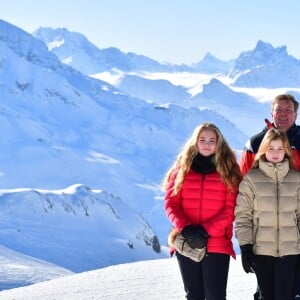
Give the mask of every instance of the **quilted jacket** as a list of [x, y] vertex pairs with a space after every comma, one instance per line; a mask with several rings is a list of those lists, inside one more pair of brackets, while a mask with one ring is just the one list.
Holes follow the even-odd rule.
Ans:
[[234, 211], [236, 201], [237, 191], [231, 191], [223, 182], [217, 172], [206, 174], [201, 174], [196, 172], [191, 169], [186, 175], [181, 189], [176, 195], [172, 195], [173, 188], [176, 175], [176, 170], [171, 176], [165, 195], [165, 210], [168, 217], [174, 226], [179, 232], [187, 225], [200, 225], [206, 230], [210, 237], [208, 240], [207, 251], [211, 252], [229, 254], [235, 257], [232, 242]]
[[240, 184], [235, 213], [235, 232], [240, 245], [249, 244], [253, 244], [254, 253], [260, 255], [267, 255], [275, 257], [280, 257], [286, 255], [300, 254], [300, 172], [290, 169], [287, 159], [281, 163], [275, 164], [259, 160], [259, 168], [250, 170], [246, 175]]

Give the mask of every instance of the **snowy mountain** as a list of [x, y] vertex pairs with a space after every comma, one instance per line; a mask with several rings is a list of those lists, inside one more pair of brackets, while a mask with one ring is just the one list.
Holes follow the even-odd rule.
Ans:
[[211, 74], [224, 73], [228, 73], [232, 67], [232, 65], [234, 61], [233, 60], [227, 61], [229, 62], [223, 61], [217, 58], [210, 53], [207, 53], [201, 61], [193, 65], [193, 66], [197, 72], [201, 72]]
[[87, 75], [97, 73], [115, 68], [128, 72], [131, 71], [143, 70], [152, 71], [172, 71], [172, 66], [169, 64], [162, 64], [154, 60], [142, 55], [138, 55], [134, 53], [122, 53], [119, 49], [114, 47], [102, 49], [97, 48], [95, 45], [88, 41], [86, 37], [79, 33], [69, 31], [65, 28], [54, 29], [50, 28], [40, 28], [32, 33], [36, 38], [42, 40], [48, 45], [48, 49], [60, 58], [61, 61], [78, 70]]
[[300, 61], [287, 53], [286, 46], [275, 48], [270, 44], [259, 40], [254, 50], [241, 53], [239, 57], [236, 59], [232, 70], [230, 76], [235, 78], [234, 82], [234, 86], [247, 87], [262, 87], [269, 88], [292, 87], [299, 88], [300, 76]]
[[0, 236], [1, 244], [26, 255], [50, 262], [74, 272], [80, 272], [126, 262], [159, 258], [163, 257], [158, 239], [153, 230], [141, 214], [131, 208], [118, 197], [103, 191], [93, 191], [84, 185], [73, 185], [66, 189], [60, 190], [42, 190], [32, 189], [2, 190], [0, 197], [0, 219], [1, 229]]
[[264, 103], [259, 102], [253, 97], [241, 92], [236, 92], [226, 85], [216, 79], [212, 79], [208, 84], [203, 85], [203, 91], [191, 98], [190, 102], [187, 102], [192, 106], [198, 106], [220, 112], [228, 119], [232, 121], [235, 124], [240, 124], [240, 128], [249, 136], [256, 132], [260, 131], [265, 125], [263, 116], [269, 117], [270, 109], [270, 104], [266, 102]]
[[148, 79], [141, 76], [133, 75], [124, 75], [118, 82], [115, 86], [121, 90], [129, 94], [134, 97], [136, 97], [145, 101], [153, 102], [158, 104], [173, 103], [180, 105], [185, 101], [190, 98], [190, 95], [183, 86], [175, 86], [167, 80], [161, 79]]
[[[5, 247], [23, 254], [47, 261], [76, 272], [124, 262], [157, 258], [165, 255], [156, 250], [165, 243], [170, 224], [163, 210], [163, 196], [160, 186], [162, 178], [174, 159], [177, 151], [197, 124], [210, 120], [217, 124], [235, 149], [241, 149], [246, 139], [246, 135], [220, 114], [214, 111], [173, 105], [160, 105], [146, 102], [128, 95], [106, 82], [86, 76], [60, 61], [43, 43], [24, 31], [4, 21], [0, 21], [0, 88], [1, 104], [0, 125], [2, 129], [0, 168], [0, 204], [2, 208], [1, 230], [1, 241]], [[103, 243], [103, 233], [111, 233]], [[67, 191], [73, 186], [74, 191], [70, 196]], [[93, 190], [103, 190], [100, 195]]]
[[99, 49], [84, 36], [80, 33], [68, 31], [66, 28], [59, 28], [55, 29], [47, 27], [41, 27], [31, 34], [41, 40], [46, 44], [49, 50], [59, 57], [60, 60], [87, 75], [98, 73], [105, 71], [111, 71], [115, 68], [125, 72], [136, 72], [140, 71], [155, 72], [200, 72], [209, 74], [213, 73], [228, 72], [233, 62], [227, 62], [217, 59], [209, 53], [199, 62], [190, 66], [182, 64], [180, 65], [171, 64], [166, 62], [161, 63], [143, 55], [139, 55], [134, 53], [124, 53], [117, 48], [112, 47], [108, 48]]
[[287, 47], [283, 46], [275, 48], [269, 43], [263, 41], [259, 41], [253, 50], [242, 52], [237, 58], [227, 61], [223, 61], [207, 53], [201, 61], [190, 66], [184, 65], [173, 65], [166, 63], [162, 64], [144, 56], [131, 53], [126, 54], [115, 48], [107, 49], [100, 49], [96, 47], [83, 36], [79, 33], [69, 32], [66, 28], [61, 29], [43, 28], [42, 27], [33, 33], [35, 37], [43, 41], [47, 44], [49, 50], [56, 54], [62, 62], [67, 63], [85, 74], [89, 75], [118, 69], [124, 72], [137, 72], [141, 71], [154, 72], [194, 72], [212, 74], [227, 74], [233, 81], [231, 84], [236, 87], [247, 87], [252, 88], [257, 87], [272, 88], [272, 89], [285, 87], [292, 88], [298, 88], [300, 75], [300, 61], [287, 53]]
[[[208, 121], [216, 123], [238, 155], [249, 135], [264, 127], [263, 119], [269, 116], [269, 99], [279, 90], [246, 88], [236, 82], [245, 75], [245, 69], [234, 68], [234, 73], [216, 73], [234, 65], [234, 61], [223, 62], [209, 55], [205, 57], [204, 62], [192, 66], [161, 64], [147, 57], [131, 53], [125, 54], [116, 48], [98, 49], [80, 34], [66, 30], [40, 29], [32, 35], [0, 19], [0, 125], [2, 129], [0, 168], [1, 244], [6, 249], [3, 261], [16, 261], [19, 277], [13, 268], [0, 279], [2, 287], [19, 286], [39, 281], [34, 279], [38, 266], [31, 260], [46, 261], [49, 265], [44, 267], [51, 272], [52, 267], [57, 268], [48, 279], [64, 275], [68, 272], [79, 272], [122, 263], [166, 257], [168, 254], [164, 247], [170, 226], [163, 209], [163, 193], [160, 187], [161, 180], [176, 156], [179, 149], [198, 124]], [[16, 251], [20, 257], [25, 255], [27, 263], [23, 264], [8, 251]], [[298, 96], [299, 90], [288, 84], [281, 92], [291, 89]], [[205, 74], [196, 72], [205, 68]], [[92, 77], [86, 76], [95, 73]]]
[[[171, 103], [186, 107], [203, 107], [219, 112], [226, 118], [232, 120], [235, 125], [249, 136], [264, 126], [263, 120], [270, 115], [270, 105], [268, 104], [272, 97], [262, 103], [252, 90], [259, 89], [273, 89], [278, 88], [285, 89], [277, 93], [289, 92], [300, 97], [298, 85], [299, 81], [300, 61], [287, 53], [286, 46], [275, 48], [270, 44], [259, 40], [254, 50], [242, 52], [238, 58], [225, 62], [216, 58], [209, 53], [198, 63], [186, 68], [174, 64], [172, 70], [157, 68], [155, 72], [157, 77], [153, 77], [154, 71], [150, 72], [147, 66], [139, 63], [129, 71], [120, 66], [118, 60], [104, 70], [98, 66], [98, 70], [94, 77], [108, 82], [129, 95], [158, 104]], [[77, 49], [77, 53], [82, 53], [74, 61], [85, 61], [84, 65], [90, 65], [86, 57], [90, 57], [90, 52], [85, 50], [89, 48], [90, 42], [86, 40], [84, 44], [80, 44], [81, 39], [77, 38], [75, 34], [61, 29], [40, 28], [33, 34], [38, 38], [44, 41], [52, 52], [56, 53], [63, 63], [65, 56], [73, 56], [72, 51], [68, 50], [74, 42], [81, 45]], [[181, 82], [175, 83], [170, 80], [178, 73], [185, 74], [189, 79], [200, 71], [202, 76], [206, 74], [207, 82], [195, 82], [194, 86], [186, 86]], [[251, 110], [251, 103], [257, 113], [251, 116], [251, 120], [245, 123], [245, 119]], [[224, 91], [218, 88], [213, 78], [224, 85]], [[77, 65], [76, 68], [87, 75], [85, 68]], [[225, 103], [227, 98], [231, 103], [230, 107]], [[58, 45], [57, 51], [53, 48], [53, 44]], [[62, 56], [59, 49], [65, 49]], [[123, 54], [123, 61], [129, 61]], [[265, 95], [269, 92], [265, 90]], [[105, 56], [109, 58], [110, 54]]]

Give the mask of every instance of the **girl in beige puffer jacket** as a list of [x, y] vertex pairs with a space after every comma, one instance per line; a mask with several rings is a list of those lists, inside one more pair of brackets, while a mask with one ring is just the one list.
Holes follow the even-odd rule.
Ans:
[[264, 300], [292, 300], [293, 280], [299, 264], [300, 244], [300, 172], [293, 170], [293, 156], [286, 134], [272, 127], [266, 134], [261, 143], [252, 168], [245, 176], [240, 184], [235, 213], [235, 231], [241, 250], [243, 268], [246, 273], [255, 272], [261, 292]]

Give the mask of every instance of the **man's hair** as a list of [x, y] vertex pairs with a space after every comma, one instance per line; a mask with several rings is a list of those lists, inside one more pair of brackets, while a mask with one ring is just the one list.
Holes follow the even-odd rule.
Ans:
[[272, 110], [274, 109], [275, 104], [278, 104], [278, 102], [283, 100], [287, 101], [291, 101], [294, 105], [294, 109], [296, 113], [297, 113], [299, 106], [299, 102], [295, 99], [293, 95], [289, 94], [282, 94], [277, 96], [273, 99], [273, 100], [271, 104]]

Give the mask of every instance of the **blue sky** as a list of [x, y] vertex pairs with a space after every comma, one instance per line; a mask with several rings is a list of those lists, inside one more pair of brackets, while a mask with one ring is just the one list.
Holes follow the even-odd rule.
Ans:
[[125, 52], [133, 52], [148, 56], [159, 61], [167, 61], [173, 63], [184, 63], [188, 64], [199, 62], [204, 56], [208, 52], [221, 59], [226, 60], [235, 58], [243, 51], [252, 50], [259, 39], [270, 43], [275, 47], [286, 45], [288, 53], [300, 59], [300, 20], [299, 16], [300, 6], [300, 0], [226, 0], [211, 0], [207, 1], [195, 0], [78, 0], [12, 0], [6, 1], [2, 0], [0, 18], [17, 26], [31, 33], [40, 26], [57, 28], [64, 27], [72, 31], [80, 32], [100, 48], [104, 48], [114, 46]]

